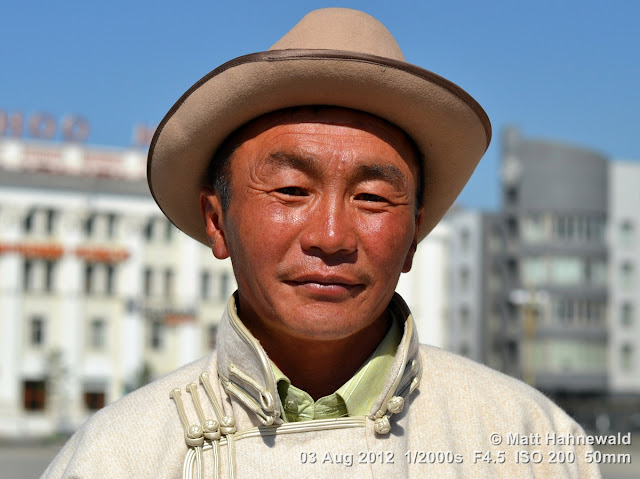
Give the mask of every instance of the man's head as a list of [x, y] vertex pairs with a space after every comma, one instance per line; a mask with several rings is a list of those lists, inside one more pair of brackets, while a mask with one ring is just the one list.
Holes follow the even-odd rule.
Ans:
[[261, 116], [290, 107], [312, 105], [333, 105], [369, 113], [396, 125], [412, 139], [421, 155], [425, 156], [424, 171], [423, 218], [419, 235], [420, 240], [437, 224], [459, 194], [489, 144], [491, 133], [490, 121], [478, 103], [458, 86], [433, 73], [406, 62], [399, 47], [387, 29], [376, 19], [362, 12], [348, 9], [328, 8], [311, 12], [268, 50], [236, 58], [216, 68], [197, 82], [176, 102], [157, 129], [149, 150], [148, 179], [151, 191], [161, 209], [178, 228], [204, 244], [208, 244], [198, 207], [200, 189], [208, 183], [207, 169], [213, 156], [232, 133]]
[[415, 148], [402, 130], [372, 115], [342, 108], [309, 107], [278, 112], [256, 119], [234, 135], [225, 174], [232, 197], [224, 207], [223, 193], [204, 188], [199, 197], [208, 237], [216, 258], [231, 256], [239, 288], [239, 308], [243, 319], [249, 326], [271, 335], [287, 334], [301, 339], [330, 340], [351, 336], [380, 319], [393, 294], [400, 272], [409, 270], [416, 247], [421, 211], [416, 199], [422, 176]]

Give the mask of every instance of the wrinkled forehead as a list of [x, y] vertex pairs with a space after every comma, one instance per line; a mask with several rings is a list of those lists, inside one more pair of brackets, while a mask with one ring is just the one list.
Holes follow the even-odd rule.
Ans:
[[260, 135], [269, 130], [281, 125], [316, 124], [344, 126], [368, 132], [376, 136], [390, 145], [399, 153], [412, 168], [417, 167], [417, 163], [420, 156], [414, 143], [403, 130], [382, 118], [360, 111], [340, 107], [326, 106], [304, 106], [280, 110], [262, 116], [246, 124], [229, 136], [220, 149], [219, 153], [225, 158], [245, 142]]

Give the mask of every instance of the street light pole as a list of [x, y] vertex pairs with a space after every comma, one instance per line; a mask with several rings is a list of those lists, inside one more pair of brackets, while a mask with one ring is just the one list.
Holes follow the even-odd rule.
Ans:
[[511, 291], [509, 298], [512, 303], [517, 305], [522, 309], [523, 343], [522, 366], [523, 374], [523, 380], [532, 387], [536, 387], [536, 350], [535, 346], [536, 340], [536, 332], [539, 307], [548, 302], [548, 294], [546, 291], [530, 289], [517, 289]]

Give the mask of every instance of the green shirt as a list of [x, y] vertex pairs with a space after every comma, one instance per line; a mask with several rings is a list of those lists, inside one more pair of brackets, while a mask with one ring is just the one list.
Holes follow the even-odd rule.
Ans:
[[380, 393], [385, 382], [387, 374], [392, 364], [402, 336], [402, 323], [393, 318], [391, 327], [374, 352], [353, 376], [333, 394], [321, 398], [316, 401], [306, 392], [292, 385], [290, 381], [273, 362], [271, 364], [275, 377], [279, 395], [284, 409], [284, 422], [294, 422], [318, 419], [324, 419], [351, 416], [361, 416], [369, 414], [373, 402]]

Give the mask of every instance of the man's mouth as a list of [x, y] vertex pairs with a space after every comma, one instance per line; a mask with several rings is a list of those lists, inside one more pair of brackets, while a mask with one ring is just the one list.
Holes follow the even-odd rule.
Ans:
[[334, 297], [338, 298], [346, 295], [350, 296], [365, 286], [357, 280], [349, 277], [338, 275], [315, 275], [306, 275], [298, 277], [292, 280], [285, 281], [286, 284], [300, 289], [312, 296], [327, 297]]

